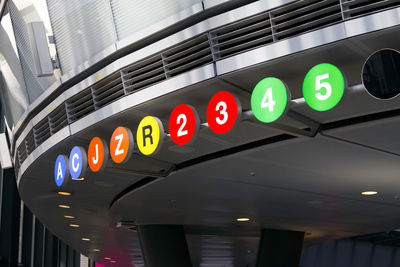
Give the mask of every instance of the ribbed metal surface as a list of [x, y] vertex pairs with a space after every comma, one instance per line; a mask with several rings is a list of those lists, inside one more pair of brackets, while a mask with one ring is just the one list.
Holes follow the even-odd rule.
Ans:
[[66, 112], [65, 105], [63, 104], [50, 113], [48, 117], [49, 121], [51, 135], [55, 134], [57, 132], [68, 125], [67, 115]]
[[133, 64], [122, 70], [122, 78], [125, 89], [127, 93], [130, 93], [147, 87], [154, 84], [162, 81], [166, 79], [162, 60], [160, 54], [137, 62]]
[[66, 1], [54, 0], [47, 0], [48, 8], [50, 17], [57, 46], [58, 53], [62, 69], [64, 73], [69, 71], [91, 58], [116, 42], [115, 33], [109, 0], [70, 0]]
[[17, 161], [21, 163], [27, 158], [28, 154], [26, 148], [26, 143], [25, 141], [27, 140], [25, 140], [18, 146], [17, 151]]
[[91, 89], [92, 88], [87, 88], [81, 92], [66, 101], [67, 112], [67, 116], [69, 123], [72, 123], [77, 120], [89, 114], [95, 110], [94, 105]]
[[36, 71], [34, 58], [31, 43], [32, 38], [29, 33], [30, 22], [35, 20], [34, 16], [30, 13], [34, 13], [34, 8], [33, 3], [29, 4], [34, 0], [29, 0], [24, 3], [28, 6], [23, 10], [19, 10], [16, 4], [10, 1], [9, 6], [15, 37], [15, 41], [18, 48], [19, 57], [28, 94], [30, 103], [31, 103], [45, 91], [51, 84], [55, 82], [55, 76], [42, 77], [38, 77]]
[[93, 98], [96, 110], [101, 107], [110, 103], [124, 96], [124, 90], [121, 76], [120, 72], [118, 72], [96, 84], [92, 88]]
[[28, 155], [33, 152], [33, 151], [36, 147], [35, 142], [33, 131], [32, 129], [28, 134], [25, 140], [26, 150]]
[[276, 9], [270, 12], [273, 32], [277, 40], [295, 36], [302, 33], [319, 28], [325, 27], [342, 20], [341, 8], [339, 0], [327, 0], [317, 1], [313, 0], [311, 1], [298, 1]]
[[191, 6], [192, 5], [201, 2], [201, 0], [178, 0], [170, 1], [148, 0], [144, 1], [140, 0], [111, 0], [111, 4], [115, 25], [119, 40], [123, 39], [146, 28], [147, 27], [180, 11]]
[[209, 41], [207, 33], [199, 36], [189, 40], [166, 51], [162, 55], [163, 60], [167, 77], [171, 77], [199, 67], [212, 62], [213, 60]]
[[51, 136], [49, 124], [48, 117], [45, 117], [45, 118], [38, 123], [38, 124], [33, 127], [33, 131], [35, 143], [36, 147], [43, 143], [46, 140]]
[[264, 13], [233, 23], [232, 23], [212, 31], [210, 35], [213, 46], [214, 52], [217, 58], [222, 58], [230, 56], [273, 42], [272, 30], [271, 27], [269, 13]]
[[[34, 149], [52, 135], [64, 127], [102, 107], [111, 103], [126, 95], [158, 83], [167, 79], [210, 63], [216, 60], [233, 55], [286, 38], [292, 37], [308, 31], [316, 30], [344, 20], [341, 15], [345, 14], [344, 18], [349, 18], [382, 10], [400, 5], [400, 0], [386, 1], [346, 0], [321, 0], [305, 0], [294, 2], [281, 7], [230, 23], [207, 33], [202, 34], [142, 60], [135, 62], [68, 99], [65, 103], [61, 105], [35, 126], [32, 133], [28, 135], [17, 149], [18, 157], [18, 164], [22, 164], [26, 158]], [[107, 11], [95, 11], [106, 2], [102, 0], [92, 5], [93, 0], [86, 0], [79, 2], [78, 0], [66, 1], [48, 0], [51, 16], [58, 18], [52, 23], [58, 27], [58, 38], [64, 38], [64, 42], [60, 47], [67, 46], [63, 55], [71, 67], [75, 59], [68, 59], [73, 51], [73, 57], [80, 57], [82, 50], [90, 50], [90, 54], [97, 49], [92, 50], [84, 42], [96, 45], [95, 29], [101, 39], [111, 36], [110, 30], [101, 29], [102, 23], [94, 25], [79, 25], [87, 22], [81, 17], [85, 14], [93, 16]], [[81, 35], [81, 32], [76, 32], [81, 26], [89, 31], [87, 36], [79, 37], [75, 36], [68, 42], [69, 34]], [[62, 21], [66, 15], [62, 8], [67, 7], [67, 14], [75, 13], [66, 21]], [[74, 18], [78, 20], [70, 24], [68, 22]], [[105, 44], [100, 42], [99, 49]], [[97, 19], [88, 21], [96, 23]], [[112, 37], [109, 42], [116, 41]], [[108, 23], [106, 16], [104, 20]]]
[[343, 9], [343, 13], [345, 18], [350, 18], [362, 15], [366, 15], [369, 14], [386, 9], [400, 6], [400, 0], [342, 0]]

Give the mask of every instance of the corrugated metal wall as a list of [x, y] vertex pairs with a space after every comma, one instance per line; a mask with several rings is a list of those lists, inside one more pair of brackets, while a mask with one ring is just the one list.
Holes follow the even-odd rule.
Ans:
[[66, 1], [54, 0], [47, 0], [48, 8], [54, 34], [56, 41], [58, 53], [62, 69], [64, 73], [69, 71], [91, 58], [116, 42], [116, 37], [109, 0], [70, 0]]
[[117, 35], [119, 40], [123, 39], [161, 20], [179, 12], [197, 3], [201, 2], [201, 0], [177, 0], [171, 1], [149, 0], [144, 1], [142, 0], [111, 0], [111, 5], [113, 13]]

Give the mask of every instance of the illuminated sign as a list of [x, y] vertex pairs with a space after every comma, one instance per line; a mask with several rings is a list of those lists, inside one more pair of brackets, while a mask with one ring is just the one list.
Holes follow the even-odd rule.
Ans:
[[194, 141], [200, 127], [200, 119], [198, 114], [195, 108], [189, 105], [181, 104], [175, 108], [171, 114], [169, 121], [169, 132], [172, 140], [178, 145], [184, 145]]
[[344, 93], [345, 85], [345, 79], [343, 75], [339, 69], [335, 66], [331, 64], [326, 63], [322, 63], [315, 66], [307, 73], [303, 82], [303, 95], [306, 102], [312, 109], [319, 111], [326, 111], [331, 109], [337, 105], [340, 101]]
[[141, 153], [145, 155], [151, 155], [157, 153], [161, 147], [165, 136], [164, 128], [161, 122], [158, 118], [150, 116], [145, 116], [147, 117], [143, 118], [139, 124], [137, 131], [136, 138], [137, 145]]
[[94, 137], [91, 141], [88, 148], [88, 161], [90, 169], [94, 172], [98, 172], [104, 169], [106, 165], [108, 160], [108, 156], [109, 152], [108, 147], [106, 141], [98, 137]]
[[116, 163], [123, 163], [127, 162], [130, 158], [132, 153], [134, 144], [133, 140], [133, 136], [131, 131], [129, 128], [123, 127], [119, 127], [114, 130], [110, 142], [110, 152], [112, 160]]
[[54, 171], [54, 176], [56, 185], [59, 187], [66, 184], [68, 182], [69, 178], [68, 162], [68, 158], [64, 155], [58, 155], [57, 159], [56, 160]]
[[[267, 77], [257, 83], [251, 95], [250, 104], [252, 110], [246, 111], [245, 118], [242, 118], [242, 107], [239, 99], [230, 92], [222, 91], [215, 94], [208, 103], [206, 116], [207, 122], [201, 123], [199, 115], [193, 106], [183, 104], [179, 105], [171, 112], [168, 123], [169, 136], [174, 143], [182, 146], [194, 141], [201, 127], [209, 127], [215, 134], [224, 134], [228, 132], [239, 122], [243, 119], [255, 118], [264, 123], [272, 123], [283, 117], [287, 111], [291, 97], [290, 92], [284, 82], [275, 77]], [[95, 136], [90, 142], [87, 156], [84, 149], [79, 146], [73, 147], [69, 159], [63, 155], [58, 156], [55, 164], [54, 177], [57, 186], [65, 185], [70, 176], [74, 179], [78, 179], [84, 175], [88, 164], [92, 172], [98, 172], [105, 169], [109, 155], [114, 162], [119, 164], [127, 162], [133, 153], [134, 141], [132, 132], [129, 128], [120, 126], [115, 129], [111, 137], [109, 147], [104, 139]], [[323, 63], [313, 67], [307, 74], [303, 83], [303, 93], [305, 101], [310, 107], [318, 111], [330, 110], [338, 104], [344, 94], [345, 84], [345, 78], [338, 68], [328, 63]], [[159, 152], [167, 135], [160, 119], [152, 116], [146, 116], [139, 123], [136, 133], [136, 142], [139, 152], [146, 156], [154, 155]]]
[[224, 134], [231, 130], [237, 121], [241, 119], [241, 114], [242, 110], [240, 102], [234, 95], [226, 91], [222, 91], [215, 94], [210, 101], [207, 108], [207, 121], [208, 125], [212, 131], [218, 134]]
[[256, 85], [252, 93], [251, 98], [251, 108], [255, 117], [260, 121], [266, 123], [270, 123], [275, 121], [283, 115], [287, 109], [288, 100], [290, 95], [289, 91], [283, 82], [276, 78], [270, 77], [262, 80]]
[[71, 176], [72, 179], [77, 179], [84, 176], [86, 171], [87, 165], [87, 157], [86, 152], [83, 148], [79, 146], [75, 146], [71, 151], [69, 159], [69, 169]]

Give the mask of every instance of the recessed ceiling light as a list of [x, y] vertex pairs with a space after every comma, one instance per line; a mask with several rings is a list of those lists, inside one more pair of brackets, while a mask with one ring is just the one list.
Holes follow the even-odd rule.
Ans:
[[102, 250], [96, 248], [92, 250], [95, 252], [98, 252]]
[[376, 191], [365, 191], [360, 194], [364, 195], [368, 195], [367, 196], [371, 195], [375, 195], [379, 193]]
[[81, 240], [86, 241], [90, 241], [90, 238], [83, 237], [82, 239], [81, 237]]
[[108, 257], [104, 257], [104, 259], [109, 260], [110, 260], [112, 259]]
[[78, 181], [82, 181], [86, 179], [83, 177], [79, 177], [81, 178], [73, 179], [71, 180]]
[[74, 219], [76, 217], [69, 215], [64, 215], [64, 218], [70, 219]]
[[237, 218], [236, 221], [241, 222], [245, 222], [250, 221], [250, 218], [246, 218], [245, 217], [241, 218]]
[[58, 207], [68, 209], [71, 207], [67, 205], [60, 204], [59, 206], [58, 204]]
[[70, 227], [73, 227], [78, 228], [80, 226], [76, 224], [69, 224]]
[[117, 263], [116, 262], [115, 260], [113, 260], [109, 262], [113, 263]]
[[61, 191], [57, 193], [60, 195], [69, 196], [72, 194], [68, 192], [63, 192]]

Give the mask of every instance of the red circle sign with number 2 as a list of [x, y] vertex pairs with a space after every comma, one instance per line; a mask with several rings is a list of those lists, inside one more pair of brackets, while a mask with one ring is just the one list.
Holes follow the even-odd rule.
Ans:
[[194, 140], [200, 127], [200, 121], [199, 116], [195, 108], [189, 105], [181, 104], [175, 108], [171, 114], [169, 121], [169, 132], [172, 140], [178, 145], [184, 145]]
[[207, 108], [207, 121], [209, 126], [212, 131], [218, 134], [224, 134], [231, 130], [234, 125], [239, 118], [240, 120], [242, 109], [239, 100], [232, 94], [226, 91], [222, 91], [214, 95], [210, 101]]

